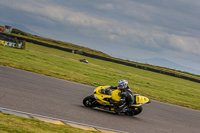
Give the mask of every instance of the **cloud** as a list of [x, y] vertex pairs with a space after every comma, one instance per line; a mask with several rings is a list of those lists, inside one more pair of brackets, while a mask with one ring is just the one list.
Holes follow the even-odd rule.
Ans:
[[71, 24], [74, 25], [89, 27], [89, 26], [93, 27], [103, 25], [107, 23], [107, 22], [102, 19], [95, 17], [90, 16], [81, 12], [66, 6], [60, 5], [56, 5], [43, 1], [47, 3], [42, 3], [37, 1], [33, 1], [25, 2], [25, 0], [23, 4], [20, 2], [16, 2], [16, 3], [9, 0], [7, 2], [3, 3], [4, 5], [14, 9], [19, 10], [33, 14], [34, 14], [37, 16], [45, 17], [51, 20], [62, 23], [66, 23], [66, 22]]
[[114, 9], [114, 5], [111, 3], [106, 3], [104, 4], [95, 4], [95, 8], [99, 9], [103, 11], [107, 10], [108, 11], [113, 11]]
[[[155, 52], [166, 53], [170, 51], [192, 53], [190, 54], [200, 55], [200, 36], [198, 28], [200, 21], [199, 16], [197, 12], [200, 12], [199, 2], [195, 0], [193, 2], [174, 0], [176, 1], [170, 2], [165, 0], [161, 2], [157, 0], [145, 1], [133, 1], [125, 0], [123, 1], [119, 0], [98, 2], [98, 4], [94, 1], [90, 1], [86, 0], [87, 6], [87, 10], [77, 3], [72, 6], [68, 6], [68, 2], [58, 3], [62, 1], [40, 0], [30, 1], [24, 0], [20, 0], [16, 2], [12, 0], [8, 0], [3, 2], [0, 2], [2, 6], [5, 6], [19, 11], [28, 13], [36, 22], [41, 23], [39, 26], [50, 25], [50, 26], [57, 25], [62, 26], [64, 30], [68, 27], [73, 27], [77, 34], [81, 34], [85, 37], [94, 38], [98, 40], [104, 40], [110, 43], [114, 43], [117, 45], [127, 45], [128, 47], [139, 48]], [[63, 30], [61, 34], [65, 34]], [[69, 3], [73, 3], [71, 0]]]
[[183, 37], [175, 35], [170, 35], [169, 42], [169, 46], [171, 46], [171, 47], [184, 52], [191, 53], [196, 55], [200, 55], [200, 41], [198, 39], [189, 37]]

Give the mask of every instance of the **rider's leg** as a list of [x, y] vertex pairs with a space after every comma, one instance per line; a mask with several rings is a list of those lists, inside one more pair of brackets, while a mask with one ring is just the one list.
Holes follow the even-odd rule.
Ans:
[[126, 103], [125, 99], [121, 99], [120, 101], [115, 104], [114, 105], [115, 111], [118, 113], [122, 112], [122, 110], [126, 107]]
[[127, 105], [127, 111], [130, 111], [131, 106], [134, 101], [131, 97], [129, 99], [128, 97], [126, 101]]

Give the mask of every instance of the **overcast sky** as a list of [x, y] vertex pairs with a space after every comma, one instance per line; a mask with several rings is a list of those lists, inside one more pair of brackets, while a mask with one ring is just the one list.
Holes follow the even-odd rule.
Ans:
[[0, 25], [7, 24], [15, 28], [19, 28], [28, 32], [54, 39], [73, 43], [79, 45], [99, 50], [113, 56], [128, 59], [133, 59], [162, 58], [172, 61], [178, 64], [193, 68], [200, 71], [200, 0], [118, 0], [0, 0]]

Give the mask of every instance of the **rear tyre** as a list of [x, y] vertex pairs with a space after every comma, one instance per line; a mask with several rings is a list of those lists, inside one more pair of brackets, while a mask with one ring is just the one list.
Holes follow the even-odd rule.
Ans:
[[87, 97], [83, 99], [83, 104], [87, 107], [94, 107], [95, 99], [92, 95], [91, 96], [87, 96]]

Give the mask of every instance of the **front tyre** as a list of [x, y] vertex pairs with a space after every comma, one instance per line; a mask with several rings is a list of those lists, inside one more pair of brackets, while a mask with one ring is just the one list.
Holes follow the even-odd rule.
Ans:
[[134, 114], [132, 115], [137, 115], [141, 113], [143, 109], [142, 106], [138, 106], [140, 107], [135, 107], [134, 110]]
[[83, 104], [87, 107], [94, 107], [95, 97], [94, 99], [93, 95], [89, 96], [87, 96], [87, 97], [83, 99]]

